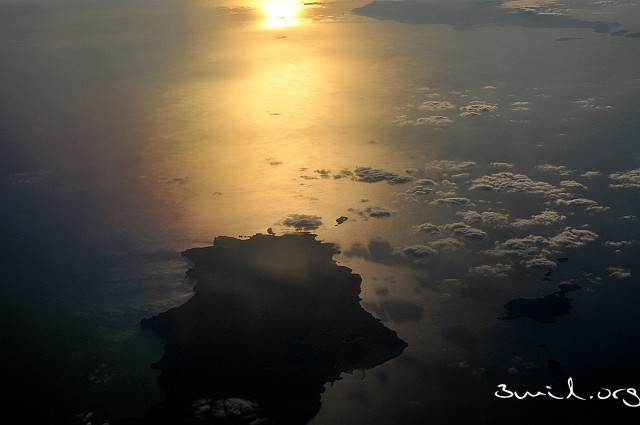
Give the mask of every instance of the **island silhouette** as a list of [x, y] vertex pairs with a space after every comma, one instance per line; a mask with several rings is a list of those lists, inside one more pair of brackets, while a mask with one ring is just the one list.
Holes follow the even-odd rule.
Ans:
[[407, 344], [360, 305], [360, 277], [347, 267], [337, 265], [333, 257], [338, 251], [333, 244], [320, 242], [311, 233], [293, 233], [279, 236], [258, 234], [246, 239], [217, 236], [211, 246], [186, 250], [182, 255], [193, 264], [186, 275], [195, 280], [194, 295], [182, 305], [140, 322], [143, 328], [153, 331], [166, 339], [164, 354], [152, 367], [160, 371], [158, 386], [166, 392], [166, 398], [141, 419], [133, 418], [122, 420], [118, 424], [306, 424], [318, 413], [325, 384], [339, 380], [342, 373], [375, 367], [401, 354]]

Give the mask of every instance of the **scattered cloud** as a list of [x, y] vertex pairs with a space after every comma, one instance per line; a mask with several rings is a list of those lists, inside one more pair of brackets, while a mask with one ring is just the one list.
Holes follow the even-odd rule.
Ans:
[[557, 174], [562, 176], [566, 176], [570, 175], [574, 173], [574, 171], [565, 166], [559, 165], [545, 164], [535, 166], [535, 168], [541, 171]]
[[505, 162], [492, 162], [489, 164], [491, 167], [500, 168], [513, 168], [514, 166], [514, 164]]
[[426, 195], [430, 193], [434, 190], [434, 185], [436, 184], [433, 180], [427, 179], [421, 179], [415, 182], [414, 186], [406, 190], [405, 193], [413, 195]]
[[576, 198], [572, 199], [557, 199], [556, 202], [558, 205], [571, 206], [576, 206], [585, 207], [585, 210], [591, 212], [603, 212], [608, 210], [611, 208], [607, 207], [601, 206], [597, 201], [585, 198]]
[[445, 238], [443, 239], [436, 240], [428, 243], [428, 246], [435, 249], [439, 251], [452, 251], [460, 249], [464, 247], [464, 243], [454, 238]]
[[614, 266], [612, 266], [607, 268], [608, 273], [609, 271], [609, 276], [618, 279], [627, 279], [631, 277], [631, 273], [629, 270], [622, 267]]
[[538, 225], [547, 226], [555, 225], [562, 223], [566, 220], [566, 216], [562, 215], [554, 210], [545, 210], [540, 213], [533, 215], [530, 218], [526, 219], [519, 218], [510, 223], [510, 226], [516, 228], [520, 228]]
[[366, 210], [367, 214], [368, 212], [369, 217], [376, 218], [387, 218], [392, 216], [395, 212], [395, 211], [387, 209], [383, 207], [370, 207], [366, 208]]
[[442, 160], [435, 160], [426, 163], [425, 166], [426, 169], [454, 170], [456, 171], [463, 170], [473, 167], [477, 165], [475, 162], [469, 161]]
[[473, 240], [487, 240], [487, 233], [479, 229], [470, 226], [464, 223], [453, 223], [446, 225], [446, 228], [452, 232], [452, 234], [458, 236]]
[[431, 201], [431, 205], [444, 205], [451, 206], [470, 205], [474, 205], [469, 198], [459, 197], [450, 197], [446, 198], [441, 198]]
[[576, 181], [572, 180], [564, 180], [559, 183], [559, 186], [569, 189], [587, 189], [587, 186]]
[[326, 169], [318, 169], [314, 171], [315, 173], [320, 175], [323, 178], [327, 178], [331, 177], [331, 171]]
[[548, 268], [555, 267], [556, 263], [547, 257], [561, 253], [564, 249], [581, 247], [588, 243], [596, 240], [598, 236], [595, 232], [588, 230], [566, 227], [559, 233], [551, 237], [546, 237], [538, 235], [531, 235], [521, 238], [513, 238], [497, 244], [493, 249], [483, 251], [484, 254], [494, 257], [503, 258], [514, 258], [520, 261], [521, 264], [529, 268], [535, 267], [542, 268]]
[[497, 105], [481, 101], [472, 101], [467, 105], [460, 108], [460, 116], [478, 116], [484, 113], [497, 111], [498, 107]]
[[497, 263], [492, 265], [485, 264], [483, 265], [470, 267], [468, 271], [470, 273], [479, 275], [484, 277], [493, 278], [500, 278], [507, 277], [508, 273], [511, 271], [512, 267], [510, 264]]
[[487, 224], [495, 227], [506, 226], [509, 221], [509, 215], [503, 213], [492, 211], [486, 211], [481, 213], [481, 221], [483, 224]]
[[402, 125], [408, 125], [421, 126], [425, 125], [432, 126], [439, 126], [448, 125], [454, 121], [448, 117], [440, 115], [429, 116], [421, 117], [415, 119], [411, 119], [408, 115], [401, 115], [396, 117], [393, 121], [395, 124]]
[[424, 223], [417, 226], [414, 226], [413, 229], [417, 232], [421, 232], [429, 234], [437, 234], [441, 233], [442, 227], [434, 224], [428, 223]]
[[374, 183], [384, 181], [388, 182], [390, 184], [404, 184], [415, 180], [415, 177], [404, 175], [404, 176], [392, 171], [387, 171], [383, 169], [379, 169], [368, 167], [356, 167], [355, 172], [356, 180], [361, 182]]
[[626, 247], [634, 244], [636, 240], [622, 240], [620, 241], [605, 241], [603, 245], [606, 247], [609, 247], [618, 249]]
[[283, 219], [282, 223], [284, 226], [293, 228], [296, 230], [308, 231], [317, 229], [323, 224], [321, 218], [321, 217], [315, 215], [295, 214], [290, 214], [284, 219]]
[[417, 109], [424, 110], [447, 110], [455, 108], [455, 105], [450, 102], [446, 101], [438, 100], [429, 100], [431, 101], [426, 101], [421, 104]]
[[640, 167], [632, 170], [613, 173], [609, 175], [609, 178], [617, 182], [609, 184], [610, 187], [615, 188], [640, 188]]
[[486, 190], [509, 193], [515, 193], [522, 192], [534, 194], [540, 194], [549, 197], [556, 197], [566, 189], [557, 187], [549, 183], [542, 181], [536, 181], [523, 174], [515, 174], [511, 172], [501, 172], [490, 175], [483, 176], [472, 181], [471, 190]]
[[512, 104], [510, 109], [516, 111], [523, 111], [530, 110], [530, 106], [529, 108], [530, 103], [525, 101], [518, 101], [510, 103]]
[[402, 254], [408, 257], [413, 258], [421, 258], [435, 255], [439, 254], [437, 250], [429, 246], [425, 245], [415, 245], [406, 247], [401, 250]]

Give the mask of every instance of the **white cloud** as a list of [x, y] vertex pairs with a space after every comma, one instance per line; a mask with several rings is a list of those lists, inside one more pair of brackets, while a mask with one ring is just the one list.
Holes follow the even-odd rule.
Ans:
[[487, 240], [487, 233], [480, 229], [474, 228], [464, 223], [452, 223], [445, 226], [452, 232], [453, 236], [454, 235], [463, 237], [467, 239], [480, 240]]
[[512, 266], [508, 264], [496, 263], [498, 264], [490, 265], [486, 264], [469, 268], [469, 273], [477, 274], [485, 277], [494, 278], [499, 278], [506, 277], [511, 270]]
[[467, 105], [460, 108], [461, 113], [459, 114], [462, 116], [476, 116], [481, 115], [486, 112], [493, 112], [498, 109], [498, 105], [480, 101], [472, 101]]
[[355, 170], [356, 179], [361, 182], [372, 183], [386, 181], [390, 184], [401, 184], [410, 182], [415, 180], [415, 178], [411, 176], [403, 176], [395, 172], [382, 169], [378, 169], [369, 167], [357, 167]]
[[561, 253], [564, 249], [581, 247], [597, 239], [598, 235], [594, 232], [588, 230], [566, 227], [559, 233], [551, 237], [547, 237], [536, 235], [529, 235], [525, 237], [509, 239], [501, 243], [497, 243], [493, 249], [483, 251], [484, 254], [494, 257], [505, 258], [512, 257], [520, 260], [521, 264], [527, 267], [554, 267], [555, 263], [547, 257], [552, 255]]
[[376, 218], [385, 218], [390, 217], [396, 212], [383, 207], [368, 207], [370, 208], [366, 208], [367, 214], [368, 212], [369, 217]]
[[566, 216], [562, 215], [555, 211], [551, 210], [545, 210], [539, 214], [533, 215], [528, 219], [516, 219], [509, 225], [516, 228], [521, 228], [530, 226], [539, 225], [548, 226], [558, 224], [563, 222], [566, 220]]
[[414, 186], [406, 190], [405, 193], [415, 195], [426, 195], [430, 193], [434, 190], [434, 185], [436, 184], [433, 180], [427, 179], [421, 179], [415, 182]]
[[541, 164], [543, 165], [539, 165], [535, 166], [535, 168], [542, 171], [547, 172], [558, 174], [562, 176], [565, 176], [570, 175], [574, 173], [574, 171], [565, 166], [560, 165], [546, 164]]
[[631, 277], [631, 272], [627, 269], [626, 269], [622, 267], [612, 266], [607, 268], [608, 273], [609, 271], [609, 276], [618, 279], [627, 279]]
[[513, 168], [514, 166], [514, 164], [505, 162], [492, 162], [489, 164], [491, 167], [502, 168]]
[[509, 172], [500, 172], [490, 175], [486, 175], [472, 181], [471, 190], [487, 190], [510, 193], [524, 192], [534, 194], [540, 194], [549, 197], [556, 197], [560, 194], [565, 192], [565, 188], [560, 188], [546, 182], [533, 180], [527, 176], [522, 174], [516, 174]]
[[640, 188], [640, 167], [632, 170], [613, 173], [609, 175], [609, 178], [617, 182], [609, 184], [610, 187], [615, 188]]
[[321, 217], [315, 215], [295, 214], [291, 214], [283, 219], [282, 224], [287, 227], [291, 227], [297, 230], [304, 230], [302, 231], [314, 230], [318, 228], [323, 224]]
[[421, 232], [429, 234], [439, 234], [442, 230], [441, 226], [439, 226], [429, 223], [424, 223], [417, 226], [414, 226], [413, 229], [417, 232]]
[[466, 169], [477, 165], [475, 162], [469, 161], [441, 160], [436, 160], [425, 163], [425, 167], [427, 169], [453, 170], [457, 171]]
[[413, 258], [421, 258], [435, 255], [439, 254], [437, 250], [429, 246], [425, 245], [415, 245], [406, 247], [401, 250], [402, 254], [408, 257]]
[[588, 189], [585, 185], [573, 180], [564, 180], [559, 183], [559, 185], [568, 189]]
[[447, 198], [441, 198], [431, 201], [431, 205], [445, 205], [452, 206], [469, 205], [473, 205], [470, 200], [470, 199], [462, 197], [449, 197]]
[[429, 100], [431, 101], [426, 101], [421, 104], [417, 109], [424, 110], [445, 110], [452, 109], [456, 106], [450, 102], [441, 100]]

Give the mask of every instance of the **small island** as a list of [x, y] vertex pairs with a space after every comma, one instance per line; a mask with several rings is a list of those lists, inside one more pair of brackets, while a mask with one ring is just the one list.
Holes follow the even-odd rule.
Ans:
[[195, 280], [194, 295], [184, 304], [141, 322], [142, 328], [152, 330], [166, 339], [164, 355], [153, 367], [160, 371], [158, 386], [166, 392], [166, 400], [158, 405], [142, 419], [130, 419], [120, 422], [135, 424], [227, 423], [240, 424], [305, 424], [318, 413], [325, 384], [340, 380], [340, 373], [375, 367], [401, 354], [407, 344], [361, 307], [359, 298], [361, 278], [346, 267], [337, 265], [333, 258], [338, 249], [332, 244], [320, 242], [311, 233], [295, 233], [280, 236], [257, 234], [248, 239], [216, 237], [212, 246], [187, 250], [182, 255], [193, 264], [186, 275]]

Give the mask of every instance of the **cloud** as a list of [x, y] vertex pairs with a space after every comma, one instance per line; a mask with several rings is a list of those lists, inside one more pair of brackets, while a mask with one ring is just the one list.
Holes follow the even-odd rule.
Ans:
[[421, 179], [415, 182], [414, 186], [406, 190], [405, 193], [415, 195], [426, 195], [430, 193], [434, 190], [433, 186], [436, 184], [433, 180], [427, 179]]
[[467, 211], [462, 211], [456, 212], [456, 215], [462, 217], [463, 221], [468, 224], [477, 224], [482, 222], [482, 214], [476, 211], [469, 210]]
[[596, 99], [594, 98], [589, 98], [585, 99], [580, 99], [572, 103], [578, 104], [577, 105], [584, 109], [596, 110], [597, 109], [612, 109], [613, 107], [609, 105], [604, 106], [596, 104]]
[[314, 230], [318, 228], [323, 224], [321, 218], [321, 217], [315, 215], [295, 214], [289, 214], [284, 220], [283, 218], [282, 224], [287, 227], [291, 227], [297, 230], [301, 230], [305, 231]]
[[415, 245], [406, 247], [401, 250], [402, 254], [408, 257], [413, 258], [421, 258], [435, 255], [439, 254], [437, 250], [429, 246], [425, 245]]
[[323, 178], [328, 178], [332, 175], [331, 174], [330, 170], [324, 169], [320, 169], [313, 171], [318, 174]]
[[553, 249], [564, 248], [577, 248], [583, 246], [588, 243], [596, 240], [598, 236], [595, 232], [589, 230], [566, 227], [562, 232], [557, 235], [550, 238], [551, 246]]
[[491, 167], [500, 168], [513, 168], [514, 166], [514, 164], [505, 162], [492, 162], [489, 164]]
[[640, 167], [632, 170], [626, 171], [622, 171], [610, 174], [609, 178], [617, 182], [609, 184], [610, 187], [615, 188], [640, 188]]
[[384, 218], [391, 217], [395, 212], [395, 211], [387, 209], [383, 207], [370, 207], [366, 208], [369, 217], [376, 218]]
[[510, 215], [492, 211], [486, 211], [481, 213], [481, 223], [486, 224], [496, 227], [504, 226], [508, 223]]
[[541, 171], [558, 174], [562, 176], [565, 176], [570, 175], [574, 173], [574, 171], [565, 166], [560, 165], [546, 164], [541, 164], [543, 165], [539, 165], [535, 166], [535, 168]]
[[616, 248], [617, 249], [629, 246], [635, 243], [635, 240], [622, 240], [620, 241], [605, 241], [603, 245], [606, 247]]
[[560, 188], [543, 181], [536, 181], [523, 174], [515, 174], [511, 172], [501, 172], [490, 175], [486, 175], [476, 179], [471, 182], [470, 190], [485, 190], [509, 193], [516, 193], [523, 192], [533, 194], [540, 194], [549, 197], [556, 197], [560, 194], [566, 193], [564, 188]]
[[428, 243], [428, 246], [435, 249], [439, 251], [451, 251], [463, 248], [464, 247], [464, 243], [454, 238], [444, 238], [446, 239], [441, 239], [433, 241]]
[[631, 272], [627, 269], [626, 269], [622, 267], [612, 266], [607, 268], [608, 273], [609, 271], [609, 276], [618, 279], [627, 279], [631, 277]]
[[566, 227], [559, 233], [551, 237], [547, 237], [536, 235], [531, 235], [521, 238], [513, 238], [497, 244], [493, 249], [482, 251], [482, 253], [493, 257], [504, 258], [512, 257], [519, 260], [526, 267], [555, 267], [555, 262], [547, 258], [552, 255], [561, 253], [564, 249], [581, 247], [597, 239], [598, 235], [594, 232], [588, 230]]
[[454, 121], [448, 117], [439, 115], [435, 115], [433, 116], [429, 116], [417, 118], [415, 121], [415, 125], [432, 125], [430, 126], [448, 125]]
[[602, 206], [596, 201], [590, 199], [584, 198], [576, 198], [572, 199], [560, 199], [556, 200], [557, 205], [574, 206], [578, 206], [585, 207], [585, 210], [591, 212], [603, 212], [608, 210], [611, 208]]
[[439, 115], [421, 117], [414, 119], [409, 118], [409, 116], [405, 115], [401, 115], [396, 117], [393, 121], [395, 124], [402, 125], [406, 125], [423, 126], [421, 125], [437, 126], [448, 125], [454, 121], [448, 117]]
[[507, 277], [508, 273], [512, 270], [512, 266], [509, 264], [496, 263], [498, 264], [490, 265], [486, 264], [478, 266], [470, 267], [468, 271], [473, 274], [477, 274], [484, 277], [493, 278], [500, 278]]
[[538, 214], [533, 215], [528, 219], [524, 219], [520, 218], [513, 221], [509, 226], [516, 228], [520, 228], [537, 225], [548, 226], [562, 223], [566, 220], [566, 216], [562, 215], [555, 211], [551, 210], [545, 210]]
[[417, 109], [424, 110], [445, 110], [452, 109], [456, 106], [450, 102], [446, 101], [438, 100], [432, 100], [430, 101], [426, 101], [421, 104]]
[[598, 177], [602, 176], [602, 173], [599, 171], [587, 171], [581, 175], [582, 177], [591, 178]]
[[164, 181], [165, 184], [185, 184], [190, 182], [191, 181], [189, 177], [185, 176], [180, 176], [182, 177], [175, 177]]
[[568, 189], [587, 189], [587, 186], [576, 181], [572, 180], [564, 180], [559, 183], [559, 186], [564, 187]]
[[530, 102], [522, 101], [511, 102], [511, 110], [518, 111], [525, 111], [530, 110]]
[[370, 183], [374, 183], [384, 181], [386, 181], [390, 184], [401, 184], [410, 182], [415, 180], [415, 178], [411, 176], [403, 176], [395, 172], [368, 167], [357, 167], [355, 170], [356, 180], [361, 182]]
[[442, 198], [431, 201], [431, 205], [446, 205], [451, 206], [470, 205], [474, 205], [469, 198], [459, 197], [450, 197], [446, 198]]
[[468, 173], [457, 173], [459, 174], [454, 174], [450, 176], [453, 179], [464, 179], [469, 177], [471, 175]]
[[425, 163], [425, 168], [428, 169], [454, 170], [456, 171], [463, 170], [471, 167], [475, 167], [477, 165], [475, 162], [469, 161], [442, 160], [441, 160], [436, 160]]
[[434, 224], [428, 223], [424, 223], [413, 227], [414, 231], [419, 232], [421, 232], [429, 234], [438, 234], [442, 231], [442, 227]]
[[486, 112], [493, 112], [498, 109], [498, 105], [480, 101], [472, 101], [467, 105], [460, 108], [460, 116], [477, 116], [481, 115]]
[[487, 240], [487, 233], [479, 229], [470, 226], [464, 223], [454, 223], [446, 225], [446, 226], [452, 233], [454, 235], [463, 237], [467, 239], [476, 240]]

